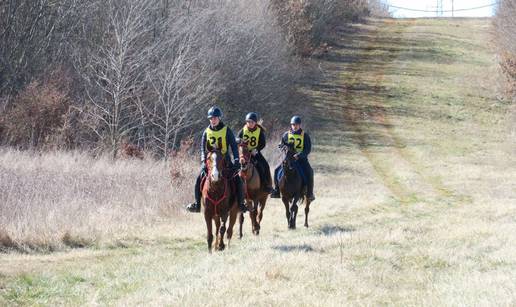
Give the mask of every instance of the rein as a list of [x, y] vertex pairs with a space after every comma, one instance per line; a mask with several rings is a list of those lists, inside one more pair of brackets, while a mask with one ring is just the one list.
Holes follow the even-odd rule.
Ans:
[[[224, 192], [222, 196], [218, 199], [213, 199], [210, 195], [208, 186], [205, 187], [206, 191], [205, 195], [208, 200], [212, 203], [215, 208], [215, 214], [219, 216], [219, 206], [228, 196], [228, 180], [223, 176], [222, 175], [222, 179], [224, 183]], [[211, 177], [211, 168], [208, 168], [208, 172], [207, 177], [208, 177], [207, 182], [211, 182], [209, 178]]]
[[[241, 162], [242, 160], [246, 163], [247, 167], [245, 170], [241, 167], [241, 168], [238, 174], [241, 178], [243, 180], [245, 191], [245, 197], [246, 199], [250, 199], [247, 182], [247, 180], [253, 178], [255, 173], [253, 167], [249, 166], [250, 163], [251, 165], [251, 154], [247, 152], [248, 153], [241, 152], [240, 154], [240, 158]], [[252, 173], [250, 177], [251, 178], [248, 178], [247, 174], [245, 171], [249, 170], [249, 167], [251, 167]]]

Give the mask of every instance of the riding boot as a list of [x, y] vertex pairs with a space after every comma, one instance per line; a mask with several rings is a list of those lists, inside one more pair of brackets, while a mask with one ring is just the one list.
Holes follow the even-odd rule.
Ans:
[[259, 174], [261, 185], [262, 190], [268, 193], [270, 193], [272, 189], [271, 186], [270, 181], [268, 177], [270, 177], [270, 172], [269, 170], [269, 175], [267, 175], [266, 165], [262, 159], [264, 158], [260, 159], [257, 159], [256, 168]]
[[195, 202], [188, 205], [186, 208], [189, 212], [200, 212], [200, 208], [201, 206], [200, 202], [201, 198], [201, 192], [200, 187], [202, 178], [202, 175], [199, 175], [196, 180], [194, 191], [195, 198]]
[[264, 190], [265, 192], [270, 193], [273, 191], [272, 186], [272, 180], [271, 176], [270, 167], [268, 163], [264, 157], [260, 154], [258, 160], [259, 164], [261, 168], [262, 179]]
[[279, 166], [275, 169], [274, 174], [274, 182], [275, 186], [271, 193], [270, 197], [273, 198], [280, 198], [280, 194], [278, 180], [278, 174], [280, 170], [281, 166]]
[[247, 210], [247, 208], [245, 202], [245, 198], [243, 184], [241, 178], [238, 176], [235, 177], [235, 181], [237, 192], [237, 202], [239, 206], [240, 211], [245, 213]]

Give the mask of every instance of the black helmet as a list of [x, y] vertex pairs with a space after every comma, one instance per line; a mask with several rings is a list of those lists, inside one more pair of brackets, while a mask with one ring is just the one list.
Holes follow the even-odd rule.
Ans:
[[247, 114], [245, 120], [247, 121], [251, 120], [255, 122], [258, 122], [258, 114], [254, 112], [251, 112]]
[[221, 109], [218, 107], [215, 106], [210, 108], [207, 115], [208, 119], [212, 118], [213, 117], [217, 117], [221, 118], [223, 114], [222, 113]]
[[301, 122], [301, 117], [299, 116], [293, 116], [290, 122], [290, 124], [301, 124], [302, 120]]

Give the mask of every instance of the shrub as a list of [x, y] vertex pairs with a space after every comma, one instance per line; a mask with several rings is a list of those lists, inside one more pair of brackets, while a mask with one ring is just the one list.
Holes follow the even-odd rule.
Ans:
[[516, 98], [516, 0], [505, 0], [500, 2], [499, 6], [497, 9], [495, 20], [495, 33], [501, 68], [506, 78], [506, 87], [508, 95], [514, 99]]
[[48, 145], [62, 145], [65, 125], [70, 106], [70, 100], [68, 96], [68, 86], [66, 79], [61, 71], [55, 71], [46, 78], [40, 81], [33, 81], [17, 95], [11, 108], [2, 114], [3, 132], [6, 143], [12, 145], [22, 148], [31, 148]]

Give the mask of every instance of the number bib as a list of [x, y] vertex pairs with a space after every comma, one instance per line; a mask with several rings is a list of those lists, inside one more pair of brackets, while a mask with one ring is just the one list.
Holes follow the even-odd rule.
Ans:
[[261, 131], [261, 128], [259, 127], [256, 128], [255, 131], [250, 131], [247, 126], [244, 126], [243, 131], [243, 140], [248, 143], [247, 144], [248, 150], [252, 150], [257, 148], [259, 143], [259, 139]]
[[215, 147], [220, 150], [224, 156], [227, 152], [227, 145], [226, 140], [227, 130], [227, 126], [226, 126], [221, 129], [222, 130], [216, 131], [211, 129], [210, 127], [206, 128], [206, 147], [208, 151], [212, 151]]
[[304, 149], [304, 131], [300, 134], [294, 134], [289, 131], [288, 136], [288, 140], [290, 144], [294, 144], [294, 148], [297, 153], [299, 153], [303, 151]]

